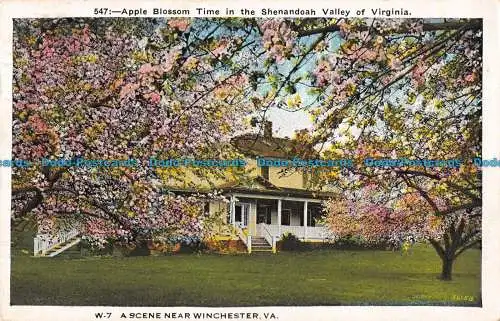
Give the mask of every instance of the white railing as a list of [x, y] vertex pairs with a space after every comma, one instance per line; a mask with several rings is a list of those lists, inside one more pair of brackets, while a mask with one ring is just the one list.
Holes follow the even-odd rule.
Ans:
[[276, 253], [276, 236], [271, 233], [268, 229], [268, 225], [262, 223], [260, 224], [259, 225], [259, 230], [260, 228], [259, 234], [265, 238], [268, 243], [272, 246], [272, 252], [275, 253]]
[[243, 231], [243, 229], [239, 226], [235, 226], [238, 236], [243, 242], [247, 248], [248, 253], [251, 253], [251, 235], [246, 235]]
[[37, 234], [34, 238], [34, 256], [43, 256], [51, 249], [55, 246], [59, 244], [64, 243], [78, 236], [80, 233], [79, 229], [75, 228], [67, 231], [59, 231], [56, 235], [44, 234]]
[[279, 240], [283, 234], [290, 233], [296, 236], [300, 239], [313, 240], [323, 240], [331, 239], [333, 235], [328, 229], [327, 227], [321, 226], [293, 226], [281, 225], [281, 227], [277, 225], [266, 225], [268, 224], [260, 224], [261, 231], [261, 235], [265, 237], [266, 232], [273, 236], [277, 237]]

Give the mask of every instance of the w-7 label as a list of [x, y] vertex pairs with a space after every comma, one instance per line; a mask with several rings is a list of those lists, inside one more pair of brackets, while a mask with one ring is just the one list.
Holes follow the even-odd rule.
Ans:
[[[162, 319], [166, 320], [179, 319], [187, 320], [192, 319], [194, 320], [199, 319], [212, 319], [216, 320], [223, 319], [256, 320], [277, 320], [278, 318], [276, 314], [269, 312], [262, 313], [234, 312], [212, 312], [214, 313], [206, 312], [167, 312], [163, 313], [159, 312], [134, 312], [124, 313], [124, 312], [120, 314], [120, 319]], [[111, 319], [112, 313], [108, 312], [99, 312], [94, 314], [95, 319]]]
[[95, 313], [95, 318], [98, 319], [107, 319], [111, 318], [112, 313], [110, 312], [97, 312], [99, 313]]

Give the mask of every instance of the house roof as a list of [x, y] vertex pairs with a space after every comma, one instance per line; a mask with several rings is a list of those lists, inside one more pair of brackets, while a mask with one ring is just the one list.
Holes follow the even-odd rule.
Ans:
[[268, 137], [252, 133], [250, 134], [245, 134], [232, 138], [231, 142], [239, 151], [248, 156], [257, 157], [257, 156], [264, 157], [268, 157], [285, 158], [290, 156], [294, 146], [292, 141], [288, 138]]
[[[231, 139], [231, 144], [247, 157], [259, 157], [280, 158], [285, 159], [299, 156], [305, 152], [312, 152], [306, 147], [297, 144], [289, 138], [273, 137], [272, 132], [272, 122], [266, 122], [263, 134], [248, 133], [237, 136]], [[250, 180], [245, 182], [231, 181], [226, 182], [215, 187], [215, 189], [220, 190], [224, 193], [242, 193], [264, 195], [274, 196], [293, 197], [322, 199], [326, 199], [333, 195], [332, 193], [295, 188], [281, 187], [275, 185], [261, 175], [258, 175]], [[207, 190], [199, 189], [185, 189], [172, 187], [174, 188], [167, 188], [166, 191], [185, 193], [204, 193], [209, 192], [214, 189]]]
[[312, 149], [298, 144], [293, 140], [287, 137], [275, 137], [272, 133], [272, 122], [266, 121], [264, 124], [264, 129], [262, 133], [248, 133], [233, 137], [231, 140], [231, 144], [235, 147], [242, 153], [247, 156], [254, 157], [288, 158], [298, 156], [307, 151], [310, 155], [313, 151]]
[[270, 182], [270, 181], [259, 175], [257, 176], [252, 178], [250, 182], [247, 182], [243, 184], [241, 182], [233, 181], [229, 181], [225, 183], [218, 185], [217, 188], [220, 189], [226, 190], [238, 187], [257, 188], [264, 189], [268, 189], [273, 190], [278, 189], [280, 188]]

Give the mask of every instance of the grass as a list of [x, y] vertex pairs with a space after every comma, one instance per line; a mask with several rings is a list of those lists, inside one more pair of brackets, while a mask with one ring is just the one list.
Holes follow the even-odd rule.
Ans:
[[165, 306], [252, 306], [293, 305], [300, 306], [323, 305], [457, 305], [480, 306], [480, 251], [476, 249], [469, 250], [459, 257], [454, 267], [454, 280], [446, 282], [437, 279], [440, 269], [440, 260], [432, 248], [420, 245], [409, 255], [388, 251], [356, 251], [322, 250], [307, 252], [282, 252], [275, 255], [227, 255], [191, 254], [157, 257], [132, 257], [124, 258], [102, 257], [64, 258], [36, 258], [24, 256], [13, 256], [11, 270], [11, 305], [66, 305]]

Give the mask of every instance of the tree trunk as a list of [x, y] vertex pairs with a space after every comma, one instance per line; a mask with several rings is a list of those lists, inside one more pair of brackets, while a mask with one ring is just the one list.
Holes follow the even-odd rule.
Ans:
[[445, 281], [449, 281], [452, 280], [452, 269], [454, 261], [452, 257], [450, 260], [450, 258], [446, 256], [442, 258], [442, 270], [440, 278], [441, 279]]

